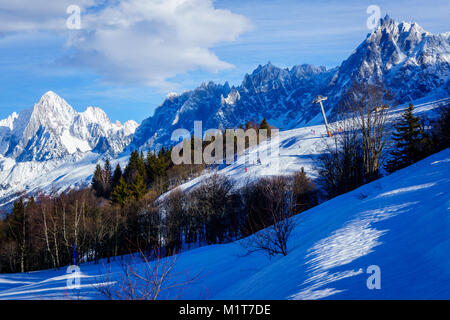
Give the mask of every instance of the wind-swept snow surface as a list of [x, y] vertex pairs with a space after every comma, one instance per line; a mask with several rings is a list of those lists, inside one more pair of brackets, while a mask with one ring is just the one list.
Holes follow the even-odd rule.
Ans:
[[[450, 148], [416, 164], [324, 203], [297, 216], [297, 225], [289, 243], [289, 254], [285, 257], [279, 256], [270, 260], [262, 253], [246, 254], [239, 242], [198, 248], [178, 255], [174, 272], [183, 275], [199, 275], [196, 281], [185, 288], [179, 297], [189, 299], [423, 299], [450, 299]], [[114, 279], [122, 268], [114, 262], [110, 265], [102, 266], [89, 264], [81, 265], [81, 290], [71, 290], [66, 287], [67, 275], [64, 270], [35, 272], [26, 274], [0, 275], [0, 299], [81, 298], [100, 298], [92, 285], [102, 281], [102, 274], [112, 272], [106, 279]], [[380, 267], [381, 289], [369, 290], [367, 286], [368, 268], [373, 265]], [[181, 292], [165, 292], [172, 298]]]

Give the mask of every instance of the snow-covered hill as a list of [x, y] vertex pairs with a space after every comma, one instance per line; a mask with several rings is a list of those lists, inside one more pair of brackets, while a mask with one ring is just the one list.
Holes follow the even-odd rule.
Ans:
[[[174, 272], [182, 282], [187, 275], [200, 275], [197, 279], [182, 291], [181, 296], [179, 290], [161, 293], [163, 297], [193, 299], [450, 299], [450, 176], [450, 148], [407, 168], [324, 203], [295, 217], [297, 225], [289, 241], [289, 255], [270, 259], [262, 253], [246, 254], [239, 242], [203, 247], [182, 253], [177, 257]], [[35, 272], [27, 274], [0, 275], [0, 299], [21, 299], [77, 298], [96, 299], [99, 295], [92, 285], [119, 278], [121, 270], [119, 263], [114, 262], [110, 265], [81, 264], [81, 289], [72, 291], [66, 286], [69, 275], [64, 270]], [[381, 288], [369, 290], [367, 282], [371, 265], [379, 267]]]
[[[315, 125], [280, 132], [278, 140], [271, 141], [257, 146], [254, 149], [246, 150], [245, 157], [239, 157], [236, 162], [230, 165], [221, 165], [217, 168], [211, 171], [207, 171], [202, 175], [190, 181], [179, 186], [178, 189], [183, 190], [191, 190], [202, 183], [202, 181], [213, 173], [218, 173], [226, 176], [233, 180], [234, 184], [238, 187], [242, 187], [247, 181], [251, 181], [265, 176], [282, 175], [291, 175], [299, 171], [302, 166], [308, 175], [314, 179], [317, 175], [315, 164], [315, 159], [324, 152], [324, 145], [323, 141], [327, 135], [326, 130], [324, 125]], [[424, 118], [432, 119], [438, 115], [441, 106], [450, 104], [450, 98], [436, 100], [431, 102], [423, 102], [418, 99], [415, 105], [414, 114]], [[401, 105], [390, 109], [385, 113], [388, 119], [386, 124], [393, 124], [401, 117], [407, 105]], [[330, 126], [336, 128], [340, 127], [339, 122], [331, 122]], [[272, 153], [277, 150], [280, 151], [276, 154]], [[259, 157], [261, 164], [256, 161]], [[167, 194], [162, 196], [163, 199]]]
[[[0, 206], [7, 204], [20, 192], [31, 192], [41, 190], [49, 191], [52, 189], [59, 190], [84, 184], [91, 174], [96, 161], [106, 156], [115, 157], [129, 144], [138, 125], [133, 121], [112, 123], [103, 110], [95, 107], [89, 107], [83, 112], [77, 112], [63, 99], [53, 92], [49, 91], [31, 108], [18, 113], [14, 113], [6, 119], [0, 121]], [[59, 182], [63, 179], [64, 183]]]
[[269, 63], [256, 69], [250, 74], [246, 74], [240, 86], [232, 87], [228, 84], [205, 83], [193, 91], [187, 91], [180, 95], [172, 94], [157, 108], [153, 116], [143, 121], [135, 134], [132, 147], [147, 149], [151, 147], [156, 148], [170, 143], [171, 132], [179, 127], [193, 131], [193, 122], [202, 120], [204, 128], [217, 128], [236, 127], [250, 120], [260, 121], [264, 118], [277, 127], [286, 130], [321, 123], [320, 109], [311, 103], [315, 96], [321, 94], [329, 98], [325, 106], [329, 115], [333, 117], [342, 97], [354, 81], [363, 83], [381, 81], [391, 90], [399, 104], [427, 97], [434, 99], [448, 97], [450, 93], [450, 33], [434, 35], [424, 30], [416, 23], [397, 22], [386, 15], [379, 24], [341, 65], [331, 69], [309, 65], [299, 65], [285, 70]]

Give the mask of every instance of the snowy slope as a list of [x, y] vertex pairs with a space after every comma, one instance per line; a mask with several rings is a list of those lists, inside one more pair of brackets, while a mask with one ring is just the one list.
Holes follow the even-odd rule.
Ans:
[[[246, 254], [239, 242], [203, 247], [184, 252], [177, 257], [174, 273], [179, 275], [178, 281], [182, 281], [186, 275], [199, 275], [196, 281], [182, 291], [181, 298], [190, 299], [417, 299], [450, 299], [450, 148], [407, 168], [324, 203], [295, 217], [297, 224], [289, 243], [289, 253], [286, 257], [278, 256], [271, 260], [261, 253]], [[0, 299], [82, 298], [87, 299], [100, 298], [92, 285], [119, 278], [121, 268], [116, 261], [109, 265], [81, 264], [81, 290], [71, 291], [65, 286], [69, 276], [64, 270], [54, 271], [49, 270], [22, 274], [0, 275]], [[374, 265], [381, 268], [381, 290], [369, 290], [366, 285], [368, 267]], [[162, 294], [173, 298], [179, 294], [179, 290]]]
[[[35, 195], [41, 192], [48, 194], [54, 191], [59, 193], [71, 189], [85, 187], [90, 185], [95, 167], [97, 163], [103, 164], [106, 159], [106, 155], [90, 152], [72, 155], [58, 160], [38, 161], [16, 162], [13, 159], [0, 156], [0, 207], [5, 209], [10, 208], [15, 200], [23, 193], [31, 195]], [[125, 155], [111, 161], [112, 167], [119, 163], [123, 168], [128, 161], [128, 156]]]
[[[297, 216], [297, 226], [289, 244], [290, 252], [286, 257], [278, 257], [271, 260], [259, 253], [244, 256], [242, 247], [238, 243], [210, 246], [192, 250], [179, 255], [176, 264], [176, 272], [202, 275], [191, 287], [185, 289], [182, 298], [237, 299], [316, 299], [320, 298], [381, 299], [441, 299], [450, 299], [450, 195], [450, 150], [448, 149], [412, 166], [329, 201]], [[0, 299], [68, 298], [73, 293], [65, 287], [67, 276], [63, 270], [35, 272], [28, 274], [0, 275]], [[105, 270], [120, 271], [119, 266], [114, 262], [111, 266], [81, 265], [82, 281], [81, 298], [96, 298], [97, 294], [92, 285], [98, 281]], [[381, 268], [381, 290], [368, 290], [366, 286], [367, 268], [375, 264]], [[362, 201], [361, 194], [366, 196]]]
[[[238, 158], [236, 162], [228, 166], [222, 165], [216, 170], [208, 172], [178, 187], [181, 190], [191, 190], [200, 184], [203, 180], [214, 172], [225, 175], [233, 180], [237, 187], [241, 187], [248, 181], [254, 180], [265, 176], [280, 175], [290, 175], [298, 171], [303, 167], [308, 175], [312, 178], [316, 178], [315, 159], [324, 152], [323, 147], [324, 145], [323, 140], [326, 135], [326, 130], [324, 125], [316, 125], [290, 130], [280, 132], [279, 140], [268, 143], [264, 143], [251, 150], [246, 150], [246, 156]], [[420, 100], [414, 102], [415, 106], [414, 113], [422, 117], [433, 118], [440, 106], [449, 103], [449, 98], [432, 101], [424, 102]], [[406, 105], [401, 105], [387, 110], [388, 123], [395, 123], [404, 112]], [[275, 145], [279, 144], [279, 154], [271, 153], [271, 150], [276, 150]], [[330, 127], [339, 128], [339, 122], [331, 122]], [[259, 156], [262, 164], [257, 166], [257, 160]]]

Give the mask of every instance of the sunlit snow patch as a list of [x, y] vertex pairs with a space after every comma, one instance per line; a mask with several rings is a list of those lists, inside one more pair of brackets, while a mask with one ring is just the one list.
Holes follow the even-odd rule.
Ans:
[[388, 219], [405, 212], [409, 211], [408, 207], [412, 207], [417, 202], [410, 202], [404, 204], [391, 206], [381, 209], [370, 210], [363, 213], [357, 218], [349, 222], [343, 227], [337, 230], [330, 236], [319, 241], [310, 249], [306, 258], [309, 259], [306, 263], [309, 275], [307, 280], [301, 286], [303, 290], [289, 297], [289, 299], [301, 300], [302, 299], [317, 299], [324, 298], [337, 293], [345, 291], [334, 288], [322, 288], [338, 280], [361, 274], [363, 271], [361, 268], [357, 270], [349, 270], [342, 272], [329, 272], [330, 269], [348, 264], [359, 258], [372, 252], [375, 247], [383, 243], [378, 239], [389, 230], [378, 230], [372, 226], [374, 223]]

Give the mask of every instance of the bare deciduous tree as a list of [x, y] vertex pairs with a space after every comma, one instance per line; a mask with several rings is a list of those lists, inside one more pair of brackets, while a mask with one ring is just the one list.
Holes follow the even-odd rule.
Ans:
[[387, 119], [387, 112], [391, 98], [390, 94], [382, 86], [378, 85], [355, 83], [343, 97], [343, 107], [339, 116], [339, 121], [332, 126], [334, 134], [332, 138], [323, 139], [324, 148], [326, 152], [319, 157], [319, 173], [320, 179], [330, 197], [336, 196], [352, 190], [363, 184], [379, 178], [382, 161], [383, 151], [388, 140]]
[[199, 242], [205, 240], [209, 243], [222, 243], [225, 239], [227, 235], [227, 231], [223, 223], [223, 222], [229, 218], [228, 215], [232, 213], [229, 207], [231, 193], [233, 186], [232, 181], [225, 176], [214, 173], [210, 177], [206, 178], [200, 186], [191, 192], [189, 207], [190, 215], [199, 217], [202, 224], [202, 226], [197, 226], [199, 229]]
[[156, 253], [156, 258], [151, 260], [140, 250], [137, 258], [135, 254], [130, 254], [130, 261], [123, 261], [121, 264], [121, 271], [117, 277], [114, 277], [110, 271], [105, 273], [105, 275], [97, 279], [94, 287], [100, 295], [104, 298], [112, 300], [154, 300], [168, 298], [179, 298], [185, 288], [198, 279], [198, 275], [190, 276], [188, 272], [177, 273], [174, 269], [177, 261], [177, 255], [162, 258]]
[[163, 206], [165, 213], [165, 233], [164, 231], [165, 239], [165, 246], [167, 249], [169, 254], [177, 253], [181, 248], [183, 240], [183, 225], [185, 225], [185, 209], [183, 208], [184, 202], [183, 200], [184, 196], [182, 191], [175, 189], [164, 199]]
[[261, 178], [255, 185], [250, 187], [254, 189], [260, 197], [260, 201], [259, 205], [253, 204], [251, 209], [253, 213], [249, 217], [249, 227], [253, 235], [243, 240], [242, 243], [249, 253], [256, 251], [264, 251], [271, 257], [278, 254], [288, 255], [288, 240], [295, 226], [294, 214], [295, 204], [294, 194], [292, 191], [289, 180], [284, 177]]
[[381, 84], [372, 84], [354, 83], [347, 94], [344, 96], [343, 101], [345, 108], [350, 111], [350, 115], [355, 123], [356, 128], [360, 131], [362, 137], [363, 155], [365, 174], [367, 180], [373, 180], [379, 177], [379, 170], [381, 166], [381, 159], [382, 153], [387, 141], [387, 132], [386, 128], [387, 116], [387, 111], [392, 101], [392, 94], [385, 89]]
[[361, 135], [359, 130], [352, 118], [347, 118], [339, 122], [335, 127], [334, 131], [339, 133], [335, 133], [332, 138], [326, 138], [322, 141], [325, 152], [319, 156], [318, 162], [319, 170], [319, 180], [329, 197], [333, 197], [350, 191], [358, 187], [364, 183], [364, 178], [365, 174], [364, 167], [364, 154]]

